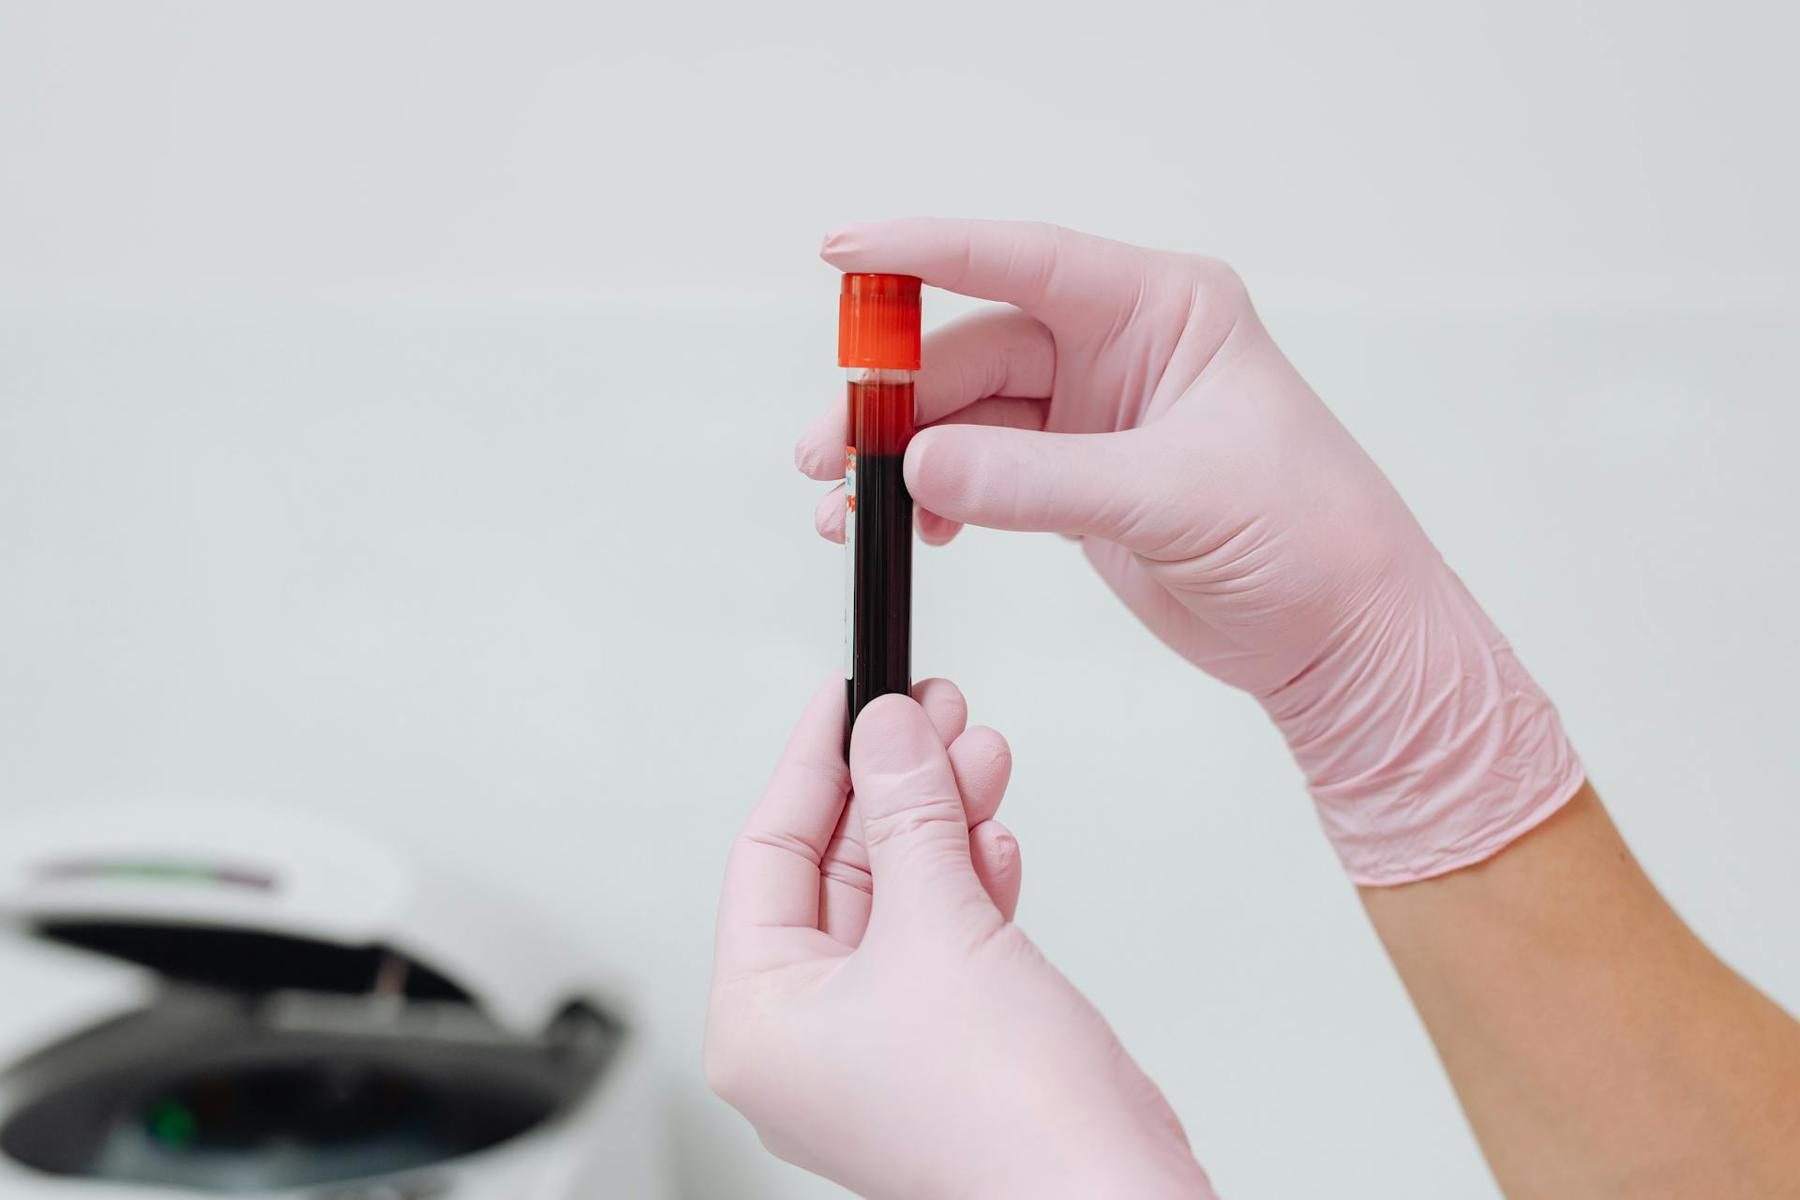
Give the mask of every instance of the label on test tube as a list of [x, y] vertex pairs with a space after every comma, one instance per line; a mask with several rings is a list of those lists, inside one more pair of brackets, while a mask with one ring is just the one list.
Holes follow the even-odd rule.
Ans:
[[847, 680], [854, 678], [856, 502], [856, 453], [854, 447], [847, 446], [845, 456], [845, 565], [844, 622], [844, 675]]

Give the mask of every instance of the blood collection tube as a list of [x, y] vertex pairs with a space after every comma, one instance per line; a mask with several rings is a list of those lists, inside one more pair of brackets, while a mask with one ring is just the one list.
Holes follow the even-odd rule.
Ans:
[[910, 691], [912, 504], [903, 476], [903, 456], [914, 431], [914, 372], [919, 368], [921, 334], [920, 279], [904, 275], [853, 273], [844, 275], [840, 299], [838, 363], [848, 369], [845, 469], [846, 540], [845, 664], [849, 729], [864, 706], [876, 696]]

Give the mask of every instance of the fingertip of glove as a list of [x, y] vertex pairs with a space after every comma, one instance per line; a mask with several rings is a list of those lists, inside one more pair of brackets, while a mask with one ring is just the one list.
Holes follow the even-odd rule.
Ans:
[[910, 493], [916, 502], [947, 522], [961, 523], [968, 519], [971, 499], [970, 489], [979, 470], [979, 457], [968, 439], [984, 431], [971, 427], [941, 426], [918, 431], [908, 448], [903, 465], [904, 477]]
[[904, 771], [917, 765], [932, 751], [943, 753], [937, 733], [920, 705], [909, 697], [893, 694], [878, 697], [867, 704], [857, 718], [852, 740], [851, 761], [860, 771], [882, 773]]
[[978, 828], [991, 866], [1002, 873], [1016, 868], [1022, 856], [1019, 844], [1015, 836], [996, 822], [990, 820]]
[[929, 427], [916, 432], [907, 447], [903, 463], [903, 474], [910, 489], [917, 495], [918, 486], [923, 480], [926, 459], [933, 445], [940, 440], [944, 430], [938, 427]]
[[844, 501], [842, 488], [836, 488], [821, 499], [815, 508], [814, 519], [815, 528], [819, 535], [829, 541], [840, 542], [845, 540]]
[[927, 545], [940, 546], [948, 544], [961, 529], [960, 523], [944, 518], [921, 505], [917, 511], [916, 525], [920, 537]]
[[833, 265], [840, 265], [840, 259], [853, 251], [858, 240], [857, 235], [861, 227], [860, 223], [849, 223], [832, 228], [822, 239], [820, 247], [820, 258]]

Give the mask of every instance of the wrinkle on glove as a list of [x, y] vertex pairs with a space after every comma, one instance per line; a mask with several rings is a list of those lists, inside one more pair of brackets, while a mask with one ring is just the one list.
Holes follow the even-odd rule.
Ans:
[[1345, 639], [1344, 652], [1357, 660], [1306, 674], [1263, 701], [1306, 775], [1321, 822], [1353, 882], [1363, 886], [1389, 886], [1443, 874], [1490, 858], [1552, 815], [1579, 790], [1585, 775], [1553, 707], [1524, 670], [1513, 651], [1454, 574], [1445, 567], [1416, 612], [1377, 631]]

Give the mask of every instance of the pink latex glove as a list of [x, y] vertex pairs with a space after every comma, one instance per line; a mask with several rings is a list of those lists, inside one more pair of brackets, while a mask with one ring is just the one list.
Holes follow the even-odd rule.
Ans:
[[[1436, 875], [1488, 858], [1549, 816], [1578, 790], [1583, 772], [1552, 708], [1381, 473], [1272, 343], [1234, 272], [1214, 259], [1144, 249], [1037, 224], [919, 219], [845, 226], [826, 238], [822, 257], [841, 270], [913, 273], [929, 284], [1007, 304], [963, 318], [927, 336], [916, 393], [920, 429], [905, 458], [924, 540], [946, 542], [961, 524], [1078, 535], [1095, 570], [1158, 636], [1201, 668], [1255, 696], [1275, 720], [1307, 778], [1325, 829], [1356, 883], [1386, 886]], [[844, 409], [831, 405], [796, 447], [799, 467], [818, 480], [842, 476]], [[843, 497], [834, 491], [819, 507], [820, 531], [841, 540]]]
[[[847, 770], [842, 755], [843, 679], [834, 677], [814, 698], [731, 854], [720, 912], [706, 1048], [706, 1072], [713, 1088], [748, 1117], [772, 1152], [869, 1197], [929, 1200], [1127, 1196], [1140, 1200], [1213, 1196], [1172, 1111], [1092, 1007], [1009, 920], [1018, 893], [1017, 844], [992, 820], [1011, 768], [1007, 746], [992, 730], [962, 730], [962, 698], [940, 680], [914, 690], [923, 702], [885, 696], [868, 705], [856, 724]], [[845, 809], [854, 779], [854, 810]]]

